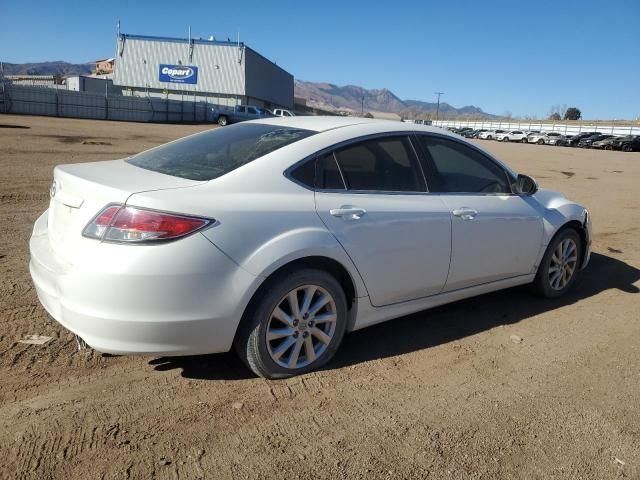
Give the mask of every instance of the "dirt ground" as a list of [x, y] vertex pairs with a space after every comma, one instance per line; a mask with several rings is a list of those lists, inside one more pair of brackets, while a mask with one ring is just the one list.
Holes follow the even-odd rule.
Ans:
[[[340, 478], [431, 479], [587, 479], [640, 478], [640, 205], [639, 196], [640, 154], [483, 142], [484, 146], [522, 172], [535, 176], [543, 187], [558, 189], [590, 208], [595, 230], [593, 261], [567, 297], [556, 301], [535, 299], [524, 287], [490, 294], [382, 324], [347, 336], [338, 356], [322, 371], [284, 381], [268, 381], [251, 376], [232, 354], [185, 358], [104, 357], [90, 350], [78, 351], [73, 337], [49, 318], [38, 302], [28, 274], [28, 240], [34, 220], [47, 208], [52, 169], [56, 164], [118, 158], [208, 127], [140, 124], [0, 115], [0, 477], [10, 479], [149, 479]], [[42, 347], [16, 342], [28, 333], [54, 337]], [[513, 343], [511, 335], [522, 337], [522, 343]]]

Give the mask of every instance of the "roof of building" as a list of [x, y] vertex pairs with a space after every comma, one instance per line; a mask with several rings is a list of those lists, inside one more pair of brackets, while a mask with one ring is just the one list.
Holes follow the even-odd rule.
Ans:
[[402, 119], [399, 115], [395, 113], [375, 111], [370, 111], [364, 116], [368, 118], [381, 119], [388, 120], [401, 121]]
[[292, 76], [289, 72], [275, 62], [267, 58], [247, 45], [243, 42], [228, 40], [211, 40], [200, 38], [190, 38], [168, 37], [156, 36], [142, 35], [119, 33], [121, 39], [129, 39], [161, 42], [190, 43], [194, 45], [205, 45], [209, 46], [213, 45], [235, 47], [243, 47], [251, 51], [256, 55]]
[[95, 60], [95, 63], [104, 62], [115, 62], [115, 58], [107, 58], [105, 59], [101, 59]]

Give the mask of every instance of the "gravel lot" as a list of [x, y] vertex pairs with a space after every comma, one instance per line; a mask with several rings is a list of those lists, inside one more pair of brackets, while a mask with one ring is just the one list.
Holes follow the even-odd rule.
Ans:
[[[543, 187], [559, 189], [591, 210], [595, 231], [593, 260], [568, 297], [556, 301], [534, 298], [524, 287], [495, 293], [399, 319], [349, 335], [335, 360], [320, 372], [279, 382], [253, 378], [232, 354], [185, 358], [104, 357], [90, 350], [77, 351], [74, 337], [49, 319], [38, 303], [28, 272], [28, 240], [34, 219], [47, 207], [52, 170], [56, 164], [118, 158], [208, 127], [142, 124], [0, 115], [0, 478], [12, 479], [156, 478], [161, 479], [325, 478], [452, 479], [585, 479], [640, 478], [640, 203], [639, 198], [640, 154], [486, 142], [481, 144], [520, 171], [534, 175]], [[42, 347], [16, 342], [28, 333], [54, 337]], [[524, 339], [514, 344], [512, 334]]]

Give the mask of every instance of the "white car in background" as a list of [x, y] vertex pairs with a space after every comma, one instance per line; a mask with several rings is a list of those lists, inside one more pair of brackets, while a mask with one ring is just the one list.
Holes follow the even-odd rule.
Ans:
[[499, 141], [507, 142], [512, 141], [523, 142], [527, 143], [527, 132], [520, 130], [515, 130], [511, 131], [499, 133], [496, 133], [495, 139]]
[[490, 140], [495, 139], [497, 135], [503, 133], [507, 133], [505, 132], [507, 131], [498, 129], [499, 130], [488, 130], [480, 133], [478, 136], [479, 139], [483, 139]]
[[540, 190], [533, 178], [516, 173], [486, 151], [460, 137], [432, 127], [395, 122], [344, 117], [272, 117], [199, 133], [120, 160], [56, 166], [49, 208], [36, 220], [30, 241], [30, 270], [39, 300], [51, 316], [98, 351], [116, 354], [191, 355], [235, 350], [249, 368], [263, 377], [280, 378], [308, 372], [322, 366], [336, 353], [345, 333], [418, 311], [492, 291], [530, 283], [544, 297], [558, 297], [567, 292], [590, 257], [591, 223], [586, 209], [554, 191]]
[[295, 114], [289, 110], [281, 108], [277, 108], [272, 110], [272, 112], [274, 116], [285, 117], [291, 117], [295, 116]]
[[563, 135], [557, 132], [542, 132], [528, 136], [528, 142], [531, 143], [540, 144], [538, 145], [549, 144], [553, 139], [553, 145], [559, 138], [563, 138]]

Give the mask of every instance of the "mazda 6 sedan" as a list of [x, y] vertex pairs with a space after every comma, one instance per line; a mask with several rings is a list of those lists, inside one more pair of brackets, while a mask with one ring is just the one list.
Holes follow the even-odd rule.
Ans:
[[476, 145], [441, 129], [398, 122], [338, 117], [285, 117], [246, 122], [189, 136], [124, 159], [55, 167], [49, 209], [36, 221], [30, 242], [30, 270], [40, 301], [53, 318], [98, 351], [116, 354], [140, 353], [158, 355], [200, 354], [235, 350], [252, 371], [264, 377], [280, 378], [308, 372], [328, 362], [338, 349], [345, 333], [432, 307], [492, 291], [529, 283], [543, 297], [557, 297], [567, 292], [590, 256], [591, 224], [586, 209], [555, 192], [540, 189], [531, 177], [520, 175]]

